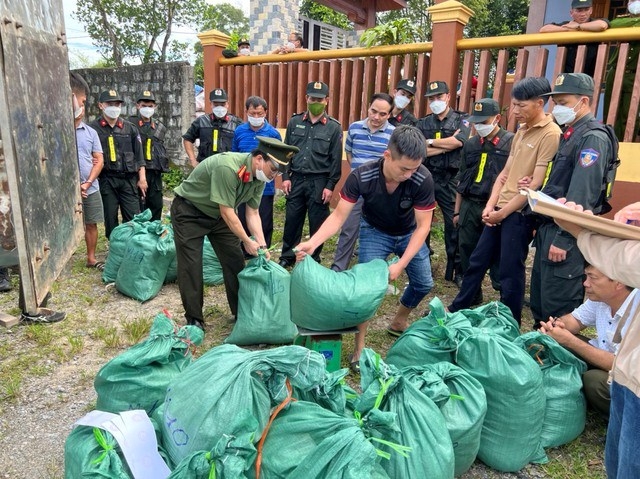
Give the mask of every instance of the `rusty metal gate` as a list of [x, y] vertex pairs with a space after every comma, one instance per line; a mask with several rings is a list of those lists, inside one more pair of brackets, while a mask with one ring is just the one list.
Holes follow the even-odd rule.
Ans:
[[73, 253], [82, 234], [82, 230], [77, 158], [68, 67], [68, 56], [64, 32], [62, 0], [0, 0], [0, 265], [19, 265], [26, 311], [34, 312]]

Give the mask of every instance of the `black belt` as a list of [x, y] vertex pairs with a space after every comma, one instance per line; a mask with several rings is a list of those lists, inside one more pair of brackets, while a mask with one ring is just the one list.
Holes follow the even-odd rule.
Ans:
[[135, 176], [137, 176], [138, 172], [118, 172], [106, 170], [103, 170], [103, 172], [104, 176], [118, 178], [129, 178]]
[[304, 181], [310, 181], [323, 178], [328, 178], [328, 174], [324, 173], [302, 173], [293, 171], [291, 175], [293, 177], [302, 179]]

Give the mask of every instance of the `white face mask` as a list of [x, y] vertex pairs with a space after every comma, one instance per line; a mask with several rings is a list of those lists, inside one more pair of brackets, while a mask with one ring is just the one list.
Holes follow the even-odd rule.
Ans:
[[436, 100], [431, 102], [430, 103], [429, 105], [431, 110], [434, 114], [438, 115], [442, 113], [446, 110], [447, 106], [446, 102], [442, 100]]
[[262, 169], [258, 170], [256, 170], [256, 177], [259, 181], [267, 183], [268, 182], [272, 181], [272, 179], [269, 179]]
[[250, 55], [250, 49], [246, 48], [243, 48], [239, 50], [239, 54], [242, 55]]
[[74, 119], [78, 119], [82, 116], [84, 112], [84, 108], [83, 106], [79, 106], [78, 108], [74, 110]]
[[493, 123], [489, 124], [477, 123], [475, 124], [474, 125], [475, 129], [478, 135], [483, 138], [488, 136], [494, 129], [495, 128], [495, 124]]
[[296, 48], [295, 44], [292, 42], [288, 42], [286, 45], [288, 49], [292, 49], [292, 50]]
[[411, 100], [408, 97], [398, 94], [394, 97], [394, 104], [397, 108], [402, 110], [403, 109], [409, 104]]
[[152, 116], [155, 112], [155, 108], [153, 107], [141, 107], [139, 110], [142, 117], [147, 118], [151, 118]]
[[628, 4], [628, 9], [629, 13], [633, 15], [637, 15], [640, 14], [640, 1], [633, 1]]
[[559, 125], [564, 125], [572, 123], [575, 119], [577, 114], [575, 108], [579, 106], [581, 102], [579, 102], [573, 107], [568, 107], [560, 105], [555, 105], [552, 111], [552, 114]]
[[120, 116], [121, 112], [121, 107], [119, 106], [108, 106], [103, 109], [106, 116], [110, 118], [115, 120], [116, 119]]
[[223, 118], [226, 116], [227, 112], [228, 111], [226, 107], [218, 106], [216, 107], [214, 107], [213, 110], [212, 109], [214, 115], [219, 118]]
[[251, 126], [256, 128], [260, 127], [264, 124], [265, 118], [263, 117], [256, 117], [248, 116], [248, 121]]

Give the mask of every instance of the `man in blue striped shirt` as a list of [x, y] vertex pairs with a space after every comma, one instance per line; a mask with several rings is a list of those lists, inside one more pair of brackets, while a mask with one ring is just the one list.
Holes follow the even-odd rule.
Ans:
[[[388, 122], [393, 105], [393, 98], [385, 93], [376, 93], [372, 97], [368, 111], [368, 115], [366, 119], [352, 123], [348, 128], [345, 149], [347, 160], [350, 164], [352, 172], [358, 167], [370, 161], [375, 161], [380, 159], [387, 148], [391, 135], [395, 127]], [[358, 237], [362, 208], [362, 198], [360, 198], [354, 206], [341, 231], [337, 245], [333, 264], [331, 268], [335, 271], [343, 271], [348, 268]]]
[[[258, 96], [249, 96], [245, 103], [247, 122], [240, 125], [235, 129], [231, 151], [249, 153], [258, 147], [257, 136], [273, 138], [282, 141], [280, 133], [266, 121], [268, 106], [266, 101]], [[259, 213], [262, 223], [263, 232], [267, 248], [271, 246], [273, 227], [273, 209], [275, 190], [274, 180], [266, 183], [259, 208]], [[245, 230], [249, 234], [245, 216], [246, 204], [238, 205], [238, 215]], [[245, 254], [245, 258], [252, 258], [252, 256]]]

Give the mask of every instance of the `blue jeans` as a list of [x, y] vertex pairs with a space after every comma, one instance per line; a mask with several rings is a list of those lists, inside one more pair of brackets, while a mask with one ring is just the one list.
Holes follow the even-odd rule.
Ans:
[[[375, 259], [387, 259], [392, 254], [402, 257], [413, 233], [399, 236], [394, 236], [384, 233], [362, 220], [360, 227], [360, 238], [359, 263], [366, 263]], [[409, 278], [409, 283], [402, 296], [400, 301], [403, 306], [413, 309], [417, 307], [422, 299], [428, 294], [433, 287], [433, 282], [428, 248], [423, 244], [421, 248], [408, 264], [405, 270]]]
[[640, 477], [640, 457], [638, 453], [640, 449], [640, 398], [627, 388], [613, 381], [611, 388], [611, 405], [605, 452], [605, 465], [608, 479], [631, 479]]

